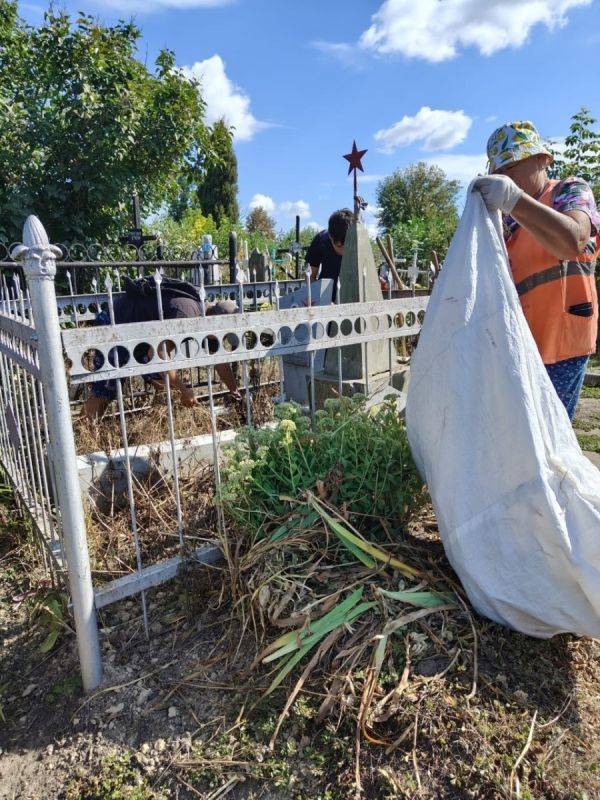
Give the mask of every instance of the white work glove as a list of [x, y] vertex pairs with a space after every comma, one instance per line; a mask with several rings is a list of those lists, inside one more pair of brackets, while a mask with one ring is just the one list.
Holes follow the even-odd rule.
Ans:
[[492, 211], [499, 210], [506, 214], [510, 214], [516, 204], [523, 194], [523, 190], [519, 188], [511, 178], [505, 175], [490, 175], [477, 178], [473, 183], [472, 190], [480, 192], [488, 210]]

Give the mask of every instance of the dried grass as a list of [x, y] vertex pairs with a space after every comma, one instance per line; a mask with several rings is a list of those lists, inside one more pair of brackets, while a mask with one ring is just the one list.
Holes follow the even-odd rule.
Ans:
[[[88, 506], [87, 531], [94, 582], [99, 584], [132, 571], [136, 568], [135, 545], [123, 469], [107, 479], [102, 490], [98, 490]], [[137, 528], [143, 564], [148, 565], [157, 560], [171, 557], [179, 552], [179, 537], [172, 475], [163, 474], [157, 456], [150, 447], [149, 468], [144, 478], [134, 477], [134, 496]], [[180, 476], [179, 487], [186, 545], [193, 549], [215, 539], [218, 525], [214, 497], [215, 491], [213, 466], [199, 459], [192, 465], [188, 464], [184, 476]], [[131, 398], [125, 397], [128, 442], [134, 457], [140, 445], [155, 445], [169, 440], [165, 395], [150, 392], [144, 409], [132, 410]], [[123, 447], [119, 418], [114, 413], [93, 424], [82, 418], [75, 420], [74, 427], [78, 454], [103, 453], [109, 458]], [[267, 364], [263, 371], [251, 370], [254, 425], [261, 426], [273, 419], [273, 401], [278, 392], [277, 386], [260, 384], [274, 379], [273, 365]], [[211, 416], [207, 404], [190, 409], [174, 404], [173, 413], [176, 438], [186, 439], [211, 432]], [[227, 397], [217, 399], [217, 432], [239, 428], [245, 421], [245, 403], [230, 404]], [[116, 412], [116, 402], [110, 410]]]

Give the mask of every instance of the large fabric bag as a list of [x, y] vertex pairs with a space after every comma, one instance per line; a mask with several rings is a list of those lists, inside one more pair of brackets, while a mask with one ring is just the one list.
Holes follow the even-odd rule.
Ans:
[[409, 439], [415, 460], [430, 490], [445, 550], [474, 607], [485, 616], [532, 636], [545, 638], [566, 631], [600, 637], [600, 471], [582, 454], [566, 412], [549, 379], [521, 309], [511, 276], [499, 216], [488, 212], [479, 193], [468, 191], [465, 209], [431, 297], [419, 342], [412, 360], [406, 414]]

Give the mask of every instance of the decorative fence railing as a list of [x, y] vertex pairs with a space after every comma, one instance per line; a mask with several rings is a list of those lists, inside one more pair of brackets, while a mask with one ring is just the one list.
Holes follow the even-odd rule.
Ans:
[[[14, 254], [22, 262], [26, 285], [15, 278], [10, 287], [4, 279], [0, 288], [0, 460], [20, 503], [27, 511], [57, 573], [66, 569], [75, 622], [84, 686], [88, 691], [99, 684], [102, 672], [96, 613], [106, 605], [137, 594], [141, 600], [141, 622], [149, 635], [147, 590], [177, 575], [184, 564], [191, 562], [213, 563], [220, 557], [216, 536], [225, 523], [219, 504], [198, 524], [198, 497], [183, 498], [192, 456], [195, 463], [212, 464], [212, 496], [217, 496], [221, 485], [222, 444], [235, 438], [235, 430], [219, 430], [219, 411], [213, 371], [228, 364], [239, 366], [246, 426], [256, 424], [248, 366], [254, 362], [273, 366], [275, 401], [284, 399], [283, 361], [307, 355], [308, 413], [315, 419], [316, 354], [326, 351], [333, 354], [333, 393], [344, 394], [344, 348], [362, 347], [366, 370], [365, 391], [369, 394], [368, 343], [386, 342], [390, 381], [396, 364], [394, 340], [419, 334], [428, 298], [408, 293], [401, 297], [332, 305], [312, 305], [310, 290], [306, 305], [280, 310], [281, 284], [275, 281], [201, 288], [201, 317], [163, 320], [160, 277], [157, 273], [159, 321], [117, 325], [114, 311], [117, 294], [110, 275], [101, 294], [57, 297], [55, 287], [57, 249], [50, 245], [40, 221], [31, 216], [24, 227], [24, 243]], [[128, 521], [123, 535], [131, 541], [133, 557], [124, 574], [100, 584], [93, 579], [84, 509], [90, 502], [89, 486], [106, 476], [111, 482], [110, 508], [121, 502]], [[100, 381], [111, 381], [116, 397], [120, 447], [110, 452], [78, 454], [70, 400], [74, 390], [88, 389]], [[125, 389], [128, 380], [166, 374], [161, 402], [167, 437], [144, 446], [131, 441], [132, 410]], [[177, 435], [175, 402], [169, 372], [202, 370], [207, 393], [208, 434], [203, 436]], [[171, 544], [164, 552], [158, 552], [154, 539], [147, 548], [140, 505], [142, 495], [152, 502], [158, 485], [167, 489], [159, 511], [163, 533]], [[205, 316], [208, 301], [220, 293], [238, 300], [238, 313], [219, 316]], [[260, 290], [269, 310], [249, 311], [238, 299], [253, 290], [252, 304], [256, 304]], [[109, 312], [110, 324], [99, 327], [84, 325], [101, 305]], [[139, 476], [150, 460], [158, 477], [148, 490]], [[112, 525], [105, 525], [106, 535], [112, 535]]]

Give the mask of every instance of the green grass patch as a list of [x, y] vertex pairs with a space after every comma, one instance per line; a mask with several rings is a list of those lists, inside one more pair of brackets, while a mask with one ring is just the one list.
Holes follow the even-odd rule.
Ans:
[[581, 397], [587, 398], [600, 399], [600, 387], [596, 387], [584, 386], [581, 393]]
[[584, 450], [590, 452], [600, 453], [600, 435], [591, 435], [583, 433], [581, 434], [577, 434], [578, 441], [583, 451]]
[[132, 762], [132, 756], [129, 752], [124, 754], [108, 756], [103, 762], [98, 775], [89, 775], [84, 778], [71, 781], [67, 787], [66, 796], [67, 800], [165, 800], [164, 794], [156, 792], [149, 784]]

